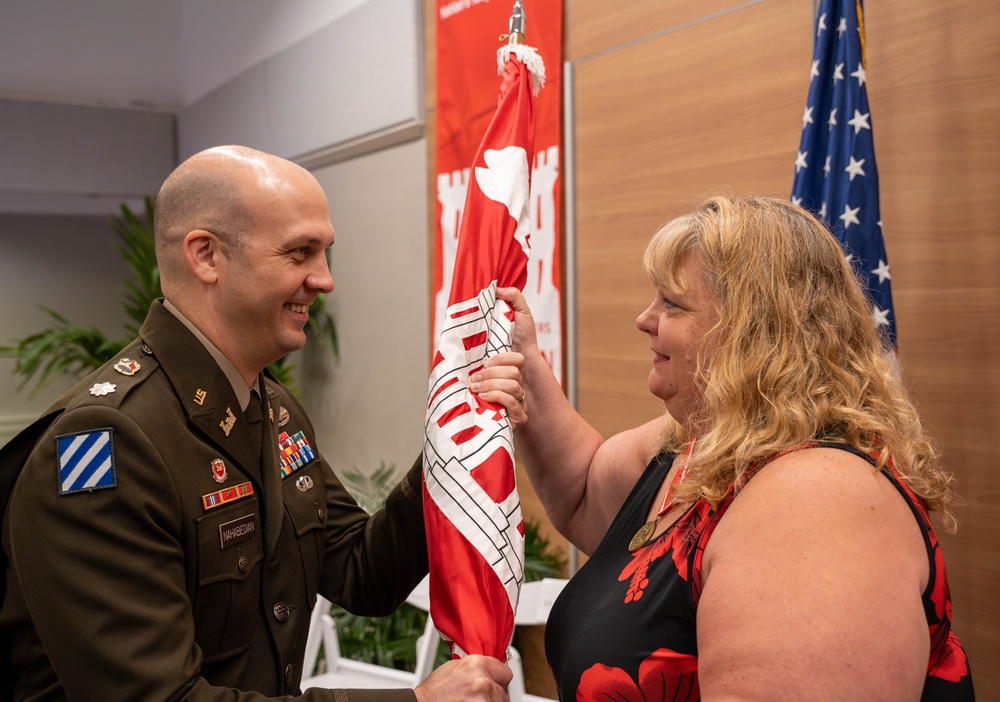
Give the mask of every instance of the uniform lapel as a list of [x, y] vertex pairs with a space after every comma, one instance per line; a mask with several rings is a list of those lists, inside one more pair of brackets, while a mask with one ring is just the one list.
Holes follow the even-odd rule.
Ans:
[[140, 337], [150, 348], [169, 379], [191, 422], [207, 440], [216, 446], [252, 476], [260, 480], [260, 456], [255, 451], [249, 427], [229, 380], [204, 346], [184, 325], [159, 302], [154, 302], [140, 332]]
[[[281, 490], [281, 481], [277, 443], [278, 420], [281, 408], [279, 395], [267, 385], [264, 375], [258, 377], [259, 387], [266, 388], [266, 399], [262, 409], [264, 431], [262, 436], [260, 464], [261, 468], [261, 480], [264, 487], [263, 491], [264, 509], [266, 514], [280, 514], [284, 507]], [[276, 547], [280, 532], [282, 519], [268, 519], [265, 525], [265, 553], [269, 553]]]

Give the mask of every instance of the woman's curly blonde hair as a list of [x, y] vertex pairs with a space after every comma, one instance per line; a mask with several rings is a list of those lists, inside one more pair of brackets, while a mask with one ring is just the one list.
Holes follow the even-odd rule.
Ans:
[[[859, 280], [836, 240], [815, 217], [796, 205], [775, 198], [713, 196], [692, 212], [663, 225], [646, 247], [643, 264], [652, 282], [669, 290], [686, 291], [682, 267], [690, 253], [700, 259], [720, 320], [704, 339], [695, 380], [704, 397], [692, 421], [700, 433], [688, 467], [688, 477], [677, 489], [677, 498], [690, 502], [702, 496], [716, 505], [732, 486], [740, 487], [750, 467], [782, 451], [816, 439], [840, 441], [877, 456], [880, 468], [890, 459], [901, 479], [918, 495], [928, 509], [940, 511], [946, 527], [953, 530], [955, 523], [947, 507], [954, 499], [952, 476], [944, 471], [897, 371], [895, 354], [873, 319], [872, 309]], [[678, 451], [691, 437], [669, 416], [664, 449]]]

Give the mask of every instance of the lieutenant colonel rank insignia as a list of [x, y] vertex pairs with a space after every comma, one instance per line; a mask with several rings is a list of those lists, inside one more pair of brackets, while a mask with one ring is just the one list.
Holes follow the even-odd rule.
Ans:
[[278, 438], [278, 445], [281, 464], [280, 472], [283, 478], [289, 476], [316, 457], [315, 453], [302, 432], [290, 436], [285, 432], [280, 432]]
[[115, 470], [112, 429], [108, 428], [95, 431], [56, 436], [56, 448], [59, 476], [59, 494], [63, 495], [108, 488], [113, 488], [117, 486]]

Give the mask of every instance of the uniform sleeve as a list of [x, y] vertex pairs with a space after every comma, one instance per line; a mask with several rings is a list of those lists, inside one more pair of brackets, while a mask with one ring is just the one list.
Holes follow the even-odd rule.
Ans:
[[[132, 420], [117, 410], [104, 407], [83, 407], [67, 412], [44, 434], [25, 466], [11, 496], [7, 521], [11, 564], [38, 636], [69, 700], [225, 700], [247, 702], [269, 699], [261, 694], [211, 686], [199, 673], [203, 655], [195, 643], [195, 628], [191, 602], [185, 586], [185, 560], [181, 537], [181, 512], [177, 491], [156, 448]], [[302, 700], [334, 700], [333, 691], [314, 689], [302, 696]]]
[[412, 467], [388, 497], [384, 508], [369, 518], [358, 514], [359, 507], [330, 469], [325, 470], [329, 517], [320, 586], [323, 595], [355, 614], [366, 616], [385, 616], [393, 612], [428, 572], [427, 546], [423, 520], [421, 484], [422, 480], [422, 456], [418, 455]]

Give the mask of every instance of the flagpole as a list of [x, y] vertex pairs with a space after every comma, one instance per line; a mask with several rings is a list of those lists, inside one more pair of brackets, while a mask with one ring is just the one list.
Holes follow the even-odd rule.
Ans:
[[[565, 370], [564, 379], [566, 397], [574, 409], [578, 409], [577, 341], [576, 258], [575, 189], [575, 151], [574, 72], [572, 63], [567, 61], [563, 63], [564, 163], [563, 179], [565, 190], [564, 222], [565, 226], [563, 285], [565, 308]], [[571, 578], [579, 568], [579, 550], [570, 542], [568, 550], [567, 574]]]
[[521, 0], [515, 0], [512, 10], [509, 22], [508, 39], [508, 44], [524, 44], [524, 28], [525, 22], [523, 6]]

